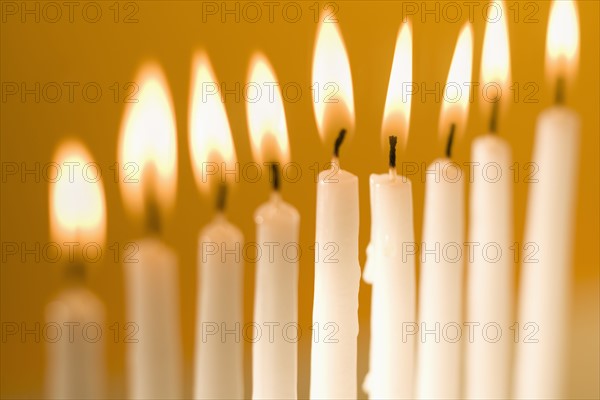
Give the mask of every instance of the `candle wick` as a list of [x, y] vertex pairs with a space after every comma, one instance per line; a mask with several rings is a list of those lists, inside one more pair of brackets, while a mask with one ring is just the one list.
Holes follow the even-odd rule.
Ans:
[[390, 169], [395, 169], [396, 167], [396, 154], [397, 136], [389, 136], [389, 165]]
[[272, 187], [275, 192], [279, 191], [280, 189], [280, 181], [279, 170], [279, 166], [277, 162], [273, 162], [272, 164], [271, 162], [272, 182]]
[[339, 133], [334, 145], [334, 152], [333, 154], [335, 159], [339, 158], [339, 151], [341, 144], [342, 144], [346, 134], [346, 130], [345, 129], [341, 129], [341, 131]]
[[557, 79], [556, 88], [555, 99], [555, 103], [556, 105], [560, 105], [564, 104], [565, 100], [566, 82], [564, 77], [560, 75]]
[[489, 131], [492, 133], [497, 133], [497, 123], [498, 117], [499, 103], [499, 99], [495, 99], [493, 103], [492, 104], [492, 108], [489, 125]]
[[452, 152], [452, 148], [454, 137], [456, 127], [456, 123], [452, 123], [450, 127], [450, 130], [446, 147], [446, 156], [451, 159]]
[[225, 182], [221, 182], [219, 186], [215, 204], [216, 206], [216, 210], [219, 212], [223, 212], [225, 208], [226, 203], [227, 191], [227, 186]]
[[157, 234], [161, 231], [160, 214], [157, 202], [154, 195], [151, 190], [149, 190], [146, 199], [146, 228], [149, 233], [153, 233]]

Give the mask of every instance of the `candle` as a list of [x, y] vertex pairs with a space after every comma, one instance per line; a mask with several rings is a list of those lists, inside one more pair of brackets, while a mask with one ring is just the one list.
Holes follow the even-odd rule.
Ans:
[[[50, 221], [51, 237], [55, 242], [73, 245], [75, 252], [69, 259], [66, 271], [66, 286], [47, 306], [45, 312], [47, 327], [57, 326], [57, 341], [49, 340], [47, 347], [46, 393], [48, 398], [89, 399], [101, 398], [105, 396], [105, 365], [104, 342], [102, 338], [105, 316], [105, 309], [102, 302], [85, 284], [86, 267], [84, 255], [79, 253], [84, 245], [88, 248], [101, 247], [104, 242], [106, 227], [106, 209], [104, 191], [100, 177], [95, 178], [92, 173], [84, 175], [83, 168], [92, 165], [93, 160], [86, 148], [78, 142], [68, 141], [60, 146], [54, 157], [55, 165], [72, 167], [73, 174], [64, 175], [57, 181], [50, 184], [49, 196], [50, 202]], [[68, 248], [64, 246], [62, 254], [70, 254]], [[47, 332], [54, 331], [48, 327]]]
[[558, 398], [564, 396], [567, 372], [567, 349], [570, 303], [570, 289], [572, 274], [572, 241], [574, 229], [573, 214], [575, 210], [579, 144], [580, 119], [576, 112], [564, 106], [566, 81], [575, 71], [578, 60], [579, 43], [578, 16], [575, 2], [554, 1], [551, 7], [546, 48], [546, 65], [550, 76], [557, 80], [555, 105], [541, 113], [537, 122], [533, 158], [537, 171], [529, 191], [524, 239], [518, 314], [518, 337], [513, 394], [517, 398]]
[[[361, 271], [358, 261], [358, 233], [359, 229], [358, 180], [356, 176], [341, 168], [338, 160], [339, 148], [347, 131], [342, 130], [335, 143], [331, 167], [319, 173], [317, 188], [315, 274], [312, 335], [310, 397], [314, 399], [347, 398], [357, 398], [357, 346], [358, 324], [358, 295]], [[322, 99], [318, 90], [313, 90], [313, 103], [317, 124], [322, 137], [340, 127], [352, 128], [354, 124], [354, 104], [350, 68], [344, 45], [336, 24], [322, 23], [317, 34], [312, 73], [313, 87], [322, 89], [326, 83], [333, 83], [338, 91], [334, 99]], [[323, 252], [334, 249], [336, 255], [329, 257]]]
[[[510, 367], [512, 344], [510, 332], [512, 308], [513, 267], [513, 256], [510, 251], [512, 236], [512, 194], [511, 149], [506, 141], [497, 135], [497, 115], [501, 100], [501, 90], [492, 97], [492, 91], [487, 91], [488, 97], [484, 101], [492, 103], [489, 132], [475, 139], [472, 145], [472, 161], [475, 167], [470, 189], [469, 226], [469, 243], [472, 249], [469, 253], [467, 267], [467, 298], [466, 319], [472, 326], [472, 334], [465, 346], [465, 372], [464, 397], [473, 399], [496, 398], [508, 398], [510, 390]], [[502, 2], [496, 2], [496, 7], [503, 11], [500, 18], [493, 21], [488, 21], [485, 33], [482, 60], [481, 82], [488, 87], [499, 87], [506, 93], [509, 76], [510, 56], [504, 6]]]
[[165, 210], [174, 202], [177, 154], [175, 122], [172, 103], [165, 79], [158, 65], [148, 64], [141, 71], [135, 81], [139, 83], [138, 103], [130, 103], [125, 113], [120, 136], [118, 158], [120, 165], [128, 174], [119, 180], [124, 201], [134, 215], [145, 215], [147, 235], [137, 241], [135, 259], [124, 263], [126, 298], [126, 312], [127, 320], [137, 325], [136, 343], [129, 343], [127, 350], [127, 373], [128, 393], [131, 398], [173, 398], [181, 396], [181, 344], [179, 320], [179, 300], [177, 256], [160, 238], [161, 205]]
[[[408, 326], [415, 323], [416, 290], [415, 283], [415, 256], [406, 249], [414, 248], [414, 235], [412, 201], [412, 184], [408, 178], [396, 175], [396, 136], [390, 136], [389, 174], [371, 174], [370, 179], [371, 215], [371, 239], [363, 279], [372, 285], [371, 316], [371, 332], [369, 370], [364, 386], [371, 399], [413, 398], [413, 376], [415, 339], [414, 335], [403, 335]], [[404, 24], [398, 35], [388, 90], [382, 131], [387, 138], [386, 132], [400, 131], [403, 145], [408, 135], [411, 96], [404, 91], [405, 84], [412, 81], [412, 40], [410, 24]]]
[[[460, 391], [462, 304], [463, 254], [464, 232], [464, 201], [462, 172], [459, 166], [450, 159], [452, 143], [455, 133], [465, 126], [468, 108], [468, 89], [464, 83], [470, 81], [472, 64], [472, 33], [470, 25], [466, 24], [460, 33], [450, 68], [440, 119], [440, 132], [450, 131], [445, 157], [436, 160], [427, 168], [423, 228], [423, 238], [421, 246], [421, 273], [420, 278], [418, 312], [420, 334], [417, 357], [416, 397], [422, 399], [445, 398], [459, 398]], [[460, 85], [463, 95], [456, 99], [448, 94], [448, 87]]]
[[206, 192], [218, 181], [217, 212], [212, 221], [201, 230], [199, 237], [198, 260], [198, 288], [195, 344], [194, 399], [244, 399], [243, 356], [243, 342], [241, 338], [243, 321], [243, 284], [244, 274], [241, 250], [244, 240], [241, 231], [227, 220], [224, 213], [227, 182], [223, 179], [217, 179], [218, 174], [208, 175], [210, 165], [232, 171], [236, 165], [236, 156], [229, 123], [221, 97], [214, 91], [218, 86], [208, 56], [204, 53], [197, 53], [193, 60], [192, 95], [190, 101], [189, 128], [190, 153], [196, 183], [200, 190]]
[[[256, 239], [261, 255], [258, 259], [256, 267], [256, 280], [254, 312], [254, 322], [260, 329], [262, 333], [259, 339], [253, 342], [253, 399], [297, 399], [297, 341], [299, 333], [298, 320], [298, 241], [300, 217], [298, 211], [291, 205], [283, 201], [280, 191], [279, 164], [289, 160], [289, 148], [287, 130], [281, 93], [277, 86], [271, 96], [262, 96], [256, 101], [246, 103], [249, 131], [255, 160], [265, 166], [265, 161], [271, 162], [271, 175], [273, 191], [269, 201], [259, 207], [254, 214], [256, 225]], [[248, 82], [264, 87], [268, 83], [278, 82], [268, 61], [263, 54], [255, 54], [252, 59]]]
[[240, 254], [244, 239], [240, 230], [228, 221], [221, 210], [208, 225], [204, 227], [199, 236], [198, 267], [199, 276], [198, 289], [198, 304], [199, 316], [197, 317], [194, 386], [194, 399], [244, 399], [243, 360], [243, 341], [240, 336], [243, 325], [243, 279], [244, 275], [243, 264]]

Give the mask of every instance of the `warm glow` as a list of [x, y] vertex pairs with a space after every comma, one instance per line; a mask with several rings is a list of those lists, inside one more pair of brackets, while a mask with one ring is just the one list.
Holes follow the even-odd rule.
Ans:
[[166, 80], [159, 66], [155, 64], [147, 64], [141, 70], [135, 80], [138, 86], [138, 91], [136, 95], [137, 102], [128, 104], [121, 126], [118, 153], [120, 176], [119, 182], [125, 203], [133, 214], [144, 214], [146, 204], [145, 197], [152, 196], [157, 203], [164, 208], [169, 208], [174, 203], [177, 177], [177, 149], [175, 115], [171, 97]]
[[[312, 91], [314, 110], [319, 132], [322, 139], [337, 137], [339, 131], [343, 128], [352, 133], [354, 126], [354, 102], [352, 80], [349, 62], [344, 43], [336, 23], [321, 22], [318, 30], [313, 58], [312, 75]], [[321, 21], [326, 20], [325, 16], [322, 16]]]
[[76, 141], [69, 141], [62, 144], [56, 152], [53, 159], [59, 172], [49, 187], [50, 227], [51, 238], [58, 243], [71, 242], [77, 242], [81, 244], [94, 243], [102, 246], [105, 240], [106, 228], [106, 212], [105, 195], [102, 183], [100, 167], [94, 163], [90, 154], [82, 144]]
[[570, 0], [554, 0], [551, 6], [547, 36], [546, 45], [546, 69], [548, 78], [554, 81], [559, 77], [563, 77], [565, 79], [573, 77], [578, 67], [579, 55], [579, 20], [578, 13], [575, 2]]
[[189, 136], [190, 154], [196, 182], [199, 188], [206, 191], [210, 186], [209, 178], [220, 180], [221, 174], [213, 174], [212, 171], [231, 170], [235, 169], [236, 155], [232, 138], [231, 130], [217, 81], [208, 56], [204, 53], [198, 53], [194, 59], [192, 66], [191, 94], [189, 112]]
[[502, 10], [497, 19], [488, 19], [484, 37], [482, 56], [481, 75], [481, 85], [489, 88], [483, 92], [485, 93], [484, 103], [490, 103], [503, 98], [510, 98], [508, 85], [510, 78], [510, 56], [507, 23], [506, 18], [507, 14], [503, 1], [494, 1], [496, 10]]
[[398, 141], [400, 145], [404, 147], [408, 138], [412, 94], [409, 93], [414, 89], [410, 86], [412, 83], [412, 33], [410, 23], [405, 23], [399, 32], [394, 53], [394, 57], [388, 87], [383, 120], [382, 133], [382, 138], [384, 143], [388, 143], [388, 137], [392, 135], [398, 136]]
[[246, 107], [248, 126], [254, 159], [258, 162], [275, 162], [285, 163], [289, 161], [289, 145], [287, 128], [281, 90], [272, 68], [265, 56], [261, 54], [255, 54], [252, 58], [248, 77]]
[[469, 88], [472, 75], [472, 54], [473, 48], [472, 29], [468, 22], [463, 28], [460, 33], [451, 64], [446, 85], [443, 94], [444, 94], [440, 118], [439, 129], [440, 136], [445, 140], [449, 133], [451, 124], [455, 124], [456, 133], [460, 135], [465, 127], [468, 114], [469, 102]]

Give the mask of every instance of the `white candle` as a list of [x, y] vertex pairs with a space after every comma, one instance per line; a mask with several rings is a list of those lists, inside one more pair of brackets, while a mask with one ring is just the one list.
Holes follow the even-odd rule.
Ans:
[[138, 331], [136, 335], [137, 342], [128, 343], [126, 358], [128, 395], [132, 398], [175, 398], [181, 396], [182, 371], [177, 256], [160, 238], [161, 211], [166, 210], [174, 203], [177, 178], [177, 136], [173, 106], [167, 83], [160, 67], [155, 64], [146, 64], [134, 80], [139, 83], [138, 102], [128, 104], [121, 127], [118, 152], [119, 163], [125, 172], [119, 181], [125, 204], [131, 213], [144, 218], [147, 224], [147, 235], [136, 242], [136, 251], [132, 258], [124, 260], [126, 299], [126, 317], [128, 322], [134, 323]]
[[415, 322], [416, 293], [415, 280], [414, 238], [412, 208], [412, 191], [410, 179], [393, 174], [372, 174], [370, 178], [371, 194], [372, 231], [368, 263], [370, 276], [369, 283], [373, 284], [371, 306], [371, 337], [369, 378], [368, 387], [369, 397], [375, 399], [390, 398], [412, 398], [415, 339], [414, 335], [403, 335]]
[[[105, 328], [105, 310], [102, 301], [92, 292], [79, 283], [63, 291], [47, 306], [45, 314], [47, 326], [57, 326], [60, 333], [58, 340], [48, 343], [47, 364], [47, 398], [76, 399], [97, 399], [105, 396], [105, 344], [101, 334]], [[52, 328], [48, 328], [48, 332], [52, 332]]]
[[580, 120], [578, 114], [560, 104], [564, 101], [565, 80], [573, 71], [577, 63], [579, 46], [578, 15], [574, 2], [554, 1], [551, 8], [546, 51], [546, 66], [558, 80], [556, 105], [541, 113], [537, 122], [533, 154], [533, 164], [537, 169], [529, 189], [522, 258], [518, 316], [518, 337], [513, 394], [517, 398], [559, 398], [565, 395], [565, 386], [568, 373], [567, 361], [572, 269], [572, 252], [578, 164]]
[[[218, 179], [220, 187], [217, 202], [218, 213], [211, 222], [200, 232], [198, 254], [198, 272], [194, 381], [194, 399], [244, 399], [244, 319], [243, 315], [244, 289], [244, 262], [242, 258], [243, 236], [241, 231], [227, 220], [223, 212], [227, 187], [224, 179]], [[190, 155], [198, 188], [206, 191], [211, 187], [207, 172], [209, 164], [230, 171], [235, 169], [236, 157], [229, 124], [223, 103], [219, 95], [215, 95], [218, 84], [208, 57], [205, 53], [199, 53], [194, 56], [192, 68], [189, 126]], [[216, 181], [221, 173], [216, 173], [212, 178]]]
[[[317, 192], [316, 247], [315, 264], [315, 283], [314, 290], [311, 362], [311, 378], [310, 397], [314, 399], [356, 398], [357, 375], [358, 296], [360, 276], [360, 267], [358, 263], [358, 239], [359, 219], [358, 196], [358, 180], [356, 176], [339, 168], [339, 164], [334, 160], [334, 168], [323, 171], [319, 174]], [[330, 258], [323, 252], [328, 249], [335, 249], [335, 255]]]
[[244, 342], [242, 338], [243, 320], [243, 285], [244, 273], [241, 252], [243, 244], [243, 236], [240, 230], [226, 220], [223, 214], [219, 213], [210, 224], [203, 229], [199, 238], [198, 266], [198, 305], [199, 315], [196, 328], [196, 341], [194, 395], [195, 399], [244, 399], [243, 358], [243, 348]]
[[[313, 399], [326, 399], [357, 398], [357, 349], [358, 321], [358, 294], [361, 274], [358, 258], [359, 208], [358, 199], [358, 177], [341, 169], [338, 160], [338, 150], [345, 133], [343, 129], [336, 141], [331, 167], [319, 173], [317, 189], [315, 267], [311, 360], [310, 396]], [[354, 129], [354, 102], [351, 73], [347, 53], [337, 25], [324, 22], [319, 25], [315, 47], [312, 71], [313, 87], [326, 89], [335, 81], [336, 93], [333, 98], [324, 98], [319, 90], [312, 91], [316, 122], [322, 139], [329, 133], [341, 127]]]
[[462, 177], [455, 180], [454, 177], [463, 176], [457, 164], [446, 158], [434, 160], [427, 170], [428, 175], [426, 180], [423, 229], [423, 237], [421, 245], [421, 267], [419, 287], [419, 337], [417, 371], [416, 397], [420, 399], [449, 398], [460, 398], [461, 340], [462, 316], [463, 245], [464, 241], [464, 189]]
[[62, 250], [62, 254], [70, 254], [66, 272], [67, 286], [47, 306], [45, 311], [47, 346], [46, 392], [48, 398], [89, 399], [101, 398], [105, 396], [105, 341], [103, 337], [105, 310], [103, 303], [85, 284], [86, 268], [90, 266], [83, 263], [89, 255], [80, 254], [81, 248], [101, 248], [104, 242], [106, 227], [106, 209], [104, 191], [101, 179], [92, 179], [92, 175], [83, 175], [83, 169], [93, 164], [92, 157], [84, 146], [78, 142], [70, 141], [59, 146], [53, 161], [58, 165], [72, 168], [73, 173], [63, 177], [49, 186], [50, 225], [51, 237], [58, 243], [74, 243], [75, 254], [65, 246]]
[[[514, 255], [511, 250], [513, 229], [511, 151], [510, 147], [505, 140], [496, 135], [498, 114], [502, 99], [499, 92], [496, 97], [483, 98], [484, 102], [491, 102], [490, 133], [477, 138], [473, 141], [471, 160], [474, 164], [470, 188], [469, 217], [469, 247], [468, 251], [466, 320], [469, 324], [468, 339], [465, 344], [465, 359], [464, 396], [471, 399], [508, 398], [510, 391], [510, 368], [512, 341], [510, 329], [513, 303]], [[504, 4], [497, 0], [494, 5], [502, 11], [498, 19], [488, 21], [485, 33], [482, 57], [481, 80], [483, 85], [501, 87], [506, 92], [510, 74], [510, 56]]]
[[414, 329], [416, 309], [415, 252], [412, 199], [412, 184], [408, 178], [396, 175], [396, 136], [387, 136], [386, 133], [397, 132], [401, 133], [400, 142], [404, 145], [408, 136], [411, 96], [404, 91], [405, 83], [412, 80], [412, 37], [410, 25], [404, 24], [398, 34], [386, 100], [382, 129], [383, 137], [389, 141], [390, 148], [389, 163], [390, 173], [370, 176], [371, 223], [371, 236], [363, 278], [367, 282], [372, 284], [371, 315], [371, 332], [369, 370], [364, 386], [371, 399], [384, 399], [413, 398], [415, 336], [405, 333]]
[[[468, 96], [463, 95], [456, 101], [448, 101], [445, 95], [440, 120], [440, 132], [446, 133], [450, 129], [446, 152], [447, 158], [436, 159], [426, 170], [426, 180], [423, 229], [423, 237], [421, 245], [421, 266], [419, 286], [418, 316], [419, 322], [419, 339], [417, 359], [416, 397], [420, 399], [449, 398], [460, 398], [462, 335], [462, 289], [464, 253], [464, 190], [462, 169], [449, 158], [454, 132], [459, 130], [465, 125], [468, 108]], [[472, 64], [472, 33], [470, 25], [466, 24], [459, 36], [448, 77], [448, 84], [457, 85], [470, 81]], [[467, 87], [462, 86], [462, 93], [468, 93]]]
[[[269, 96], [261, 96], [258, 100], [246, 103], [249, 130], [254, 158], [258, 163], [272, 162], [270, 175], [273, 188], [270, 200], [256, 210], [254, 217], [256, 223], [257, 243], [260, 253], [256, 266], [254, 321], [261, 334], [253, 343], [253, 399], [297, 399], [297, 342], [300, 331], [298, 324], [298, 258], [300, 254], [298, 243], [300, 217], [297, 210], [289, 204], [284, 202], [280, 193], [279, 163], [289, 161], [289, 147], [287, 127], [281, 92], [278, 86]], [[263, 54], [257, 53], [252, 57], [247, 82], [264, 87], [278, 81], [271, 65]]]
[[172, 398], [181, 396], [181, 356], [178, 275], [177, 259], [175, 253], [157, 237], [150, 236], [136, 241], [135, 261], [124, 263], [126, 298], [126, 317], [128, 322], [133, 322], [137, 331], [133, 342], [128, 344], [127, 361], [129, 397], [137, 399], [158, 398]]
[[279, 193], [274, 192], [269, 201], [257, 209], [254, 218], [257, 225], [257, 241], [262, 254], [257, 263], [256, 270], [255, 306], [254, 322], [260, 327], [262, 335], [253, 345], [253, 399], [297, 399], [297, 342], [300, 331], [298, 324], [298, 259], [299, 253], [298, 240], [300, 216], [296, 209], [282, 200]]
[[494, 134], [487, 134], [476, 139], [472, 146], [472, 160], [475, 170], [470, 187], [468, 268], [467, 269], [467, 310], [466, 321], [470, 323], [471, 335], [465, 345], [465, 397], [474, 399], [489, 398], [507, 398], [510, 391], [510, 382], [512, 338], [511, 326], [514, 267], [513, 254], [511, 250], [512, 226], [512, 194], [511, 151], [507, 142]]

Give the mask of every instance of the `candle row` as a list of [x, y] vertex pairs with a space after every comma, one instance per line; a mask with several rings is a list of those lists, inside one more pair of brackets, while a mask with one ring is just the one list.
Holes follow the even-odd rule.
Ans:
[[[557, 75], [557, 104], [539, 117], [533, 159], [538, 167], [538, 181], [530, 190], [525, 238], [539, 248], [538, 264], [523, 263], [518, 323], [533, 323], [541, 335], [538, 344], [518, 342], [513, 377], [511, 373], [511, 338], [504, 336], [492, 343], [477, 341], [463, 345], [464, 340], [439, 340], [427, 335], [427, 329], [462, 327], [465, 322], [485, 326], [492, 323], [507, 329], [511, 326], [513, 263], [506, 254], [493, 262], [479, 252], [467, 264], [467, 286], [463, 290], [464, 188], [459, 167], [451, 159], [452, 141], [466, 122], [468, 98], [443, 102], [439, 128], [448, 141], [446, 156], [435, 161], [427, 168], [418, 303], [416, 297], [415, 252], [406, 253], [406, 245], [414, 243], [411, 181], [395, 172], [395, 145], [406, 141], [411, 102], [402, 84], [412, 79], [412, 36], [409, 24], [402, 25], [398, 36], [384, 113], [384, 125], [394, 126], [399, 136], [390, 136], [389, 172], [370, 175], [371, 236], [363, 278], [372, 285], [371, 340], [368, 375], [363, 386], [370, 398], [508, 398], [512, 380], [514, 397], [551, 397], [561, 394], [564, 378], [565, 322], [568, 310], [572, 220], [578, 152], [579, 117], [563, 105], [566, 73], [577, 60], [578, 43], [577, 12], [573, 2], [553, 2], [548, 33], [547, 58]], [[137, 342], [127, 345], [128, 394], [132, 398], [176, 398], [182, 396], [177, 257], [161, 240], [160, 215], [172, 205], [176, 189], [177, 151], [173, 106], [164, 76], [157, 65], [147, 65], [139, 75], [138, 102], [129, 105], [124, 116], [118, 148], [119, 162], [141, 168], [141, 183], [121, 182], [121, 192], [130, 211], [146, 220], [147, 236], [138, 241], [137, 262], [124, 264], [127, 320], [136, 322]], [[359, 206], [357, 177], [341, 168], [338, 156], [347, 129], [353, 126], [354, 105], [348, 59], [340, 32], [333, 23], [319, 26], [313, 64], [313, 82], [338, 82], [340, 102], [313, 101], [320, 135], [338, 132], [330, 168], [318, 174], [315, 242], [336, 244], [336, 263], [315, 256], [310, 398], [356, 398], [357, 376], [358, 296], [361, 271], [358, 261]], [[243, 342], [238, 339], [243, 321], [243, 263], [239, 253], [244, 241], [241, 231], [225, 219], [226, 182], [220, 184], [215, 219], [200, 232], [198, 250], [198, 316], [196, 322], [194, 393], [195, 398], [243, 398]], [[278, 163], [289, 161], [288, 135], [281, 92], [277, 90], [246, 105], [254, 159], [272, 162], [273, 194], [255, 213], [258, 246], [298, 244], [300, 213], [280, 196]], [[492, 181], [476, 176], [470, 191], [468, 243], [493, 243], [506, 252], [512, 241], [512, 190], [507, 172], [511, 164], [510, 146], [496, 134], [499, 99], [492, 104], [490, 132], [474, 141], [471, 161], [500, 168], [499, 180]], [[220, 97], [206, 96], [206, 89], [216, 87], [216, 78], [206, 54], [195, 57], [189, 125], [190, 154], [198, 187], [208, 189], [204, 167], [207, 162], [235, 163], [235, 153], [228, 120]], [[50, 224], [52, 237], [60, 242], [104, 242], [106, 209], [102, 183], [77, 179], [52, 183], [50, 190]], [[294, 326], [298, 321], [298, 262], [276, 251], [274, 256], [257, 260], [254, 322], [260, 326]], [[51, 345], [48, 391], [52, 397], [102, 397], [102, 346], [95, 343], [67, 346]], [[268, 337], [253, 342], [253, 398], [297, 398], [297, 345], [282, 336]], [[81, 283], [85, 268], [80, 259], [69, 266], [68, 275], [75, 283], [48, 306], [48, 321], [103, 321], [103, 303]], [[509, 78], [508, 33], [504, 17], [488, 23], [484, 39], [482, 80], [505, 85]], [[471, 81], [472, 31], [468, 24], [460, 32], [446, 86]], [[54, 157], [57, 164], [92, 162], [91, 154], [76, 141], [61, 146]], [[260, 85], [278, 82], [272, 68], [263, 54], [253, 57], [248, 81]], [[460, 243], [458, 261], [439, 256], [440, 248]], [[331, 327], [335, 332], [335, 342], [322, 340]], [[466, 291], [466, 314], [463, 318], [463, 295]]]

